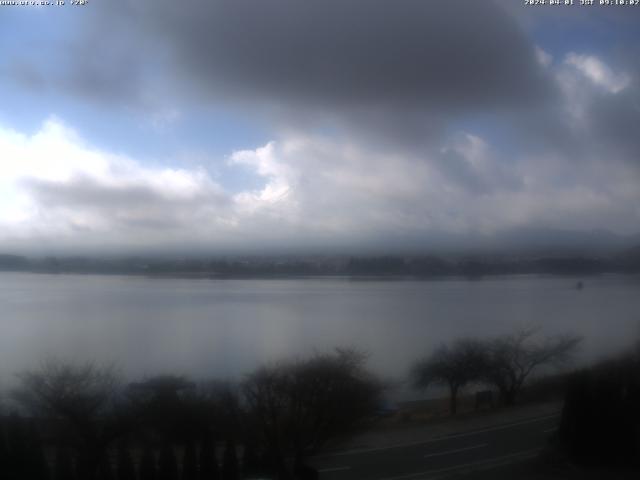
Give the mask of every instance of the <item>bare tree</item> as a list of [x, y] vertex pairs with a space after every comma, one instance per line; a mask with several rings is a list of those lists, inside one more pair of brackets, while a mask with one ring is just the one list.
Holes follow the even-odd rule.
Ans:
[[539, 328], [525, 328], [513, 334], [500, 337], [488, 343], [486, 350], [486, 358], [484, 362], [484, 379], [498, 388], [503, 402], [507, 405], [514, 405], [518, 395], [528, 377], [535, 369], [544, 365], [560, 366], [569, 361], [581, 341], [581, 337], [570, 335], [564, 335], [546, 338], [540, 340], [536, 339]]
[[64, 424], [64, 433], [74, 444], [78, 451], [81, 474], [84, 479], [93, 479], [106, 450], [112, 442], [126, 432], [130, 426], [129, 417], [119, 405], [118, 398], [120, 383], [116, 370], [112, 367], [99, 367], [93, 364], [75, 365], [50, 358], [37, 369], [25, 372], [19, 375], [21, 385], [14, 392], [14, 397], [35, 415], [60, 421]]
[[433, 384], [448, 386], [450, 394], [450, 411], [453, 416], [457, 411], [457, 399], [460, 389], [469, 383], [480, 379], [483, 369], [485, 358], [485, 349], [482, 343], [476, 340], [468, 339], [462, 339], [454, 342], [451, 346], [443, 345], [434, 351], [431, 355], [415, 364], [412, 370], [413, 384], [419, 388], [426, 388]]
[[286, 363], [259, 369], [246, 379], [243, 390], [249, 413], [261, 430], [264, 447], [269, 450], [279, 469], [284, 470], [283, 460], [285, 456], [301, 457], [318, 449], [329, 441], [352, 431], [375, 411], [381, 391], [381, 384], [364, 369], [365, 356], [352, 350], [338, 350], [332, 354], [319, 354], [307, 360]]

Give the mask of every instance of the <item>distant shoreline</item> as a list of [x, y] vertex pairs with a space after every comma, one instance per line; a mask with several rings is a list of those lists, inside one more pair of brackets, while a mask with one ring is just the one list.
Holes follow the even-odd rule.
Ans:
[[[437, 281], [458, 280], [477, 281], [510, 277], [519, 278], [565, 278], [573, 280], [607, 276], [633, 276], [640, 275], [640, 272], [618, 272], [612, 271], [583, 274], [577, 273], [534, 272], [530, 273], [494, 273], [471, 276], [458, 274], [436, 275], [404, 275], [400, 274], [378, 275], [321, 274], [309, 275], [282, 274], [278, 275], [274, 274], [265, 275], [251, 274], [221, 275], [189, 272], [159, 273], [152, 274], [140, 272], [104, 272], [80, 271], [13, 270], [0, 269], [0, 274], [23, 274], [61, 276], [91, 276], [140, 278], [164, 280], [174, 279], [179, 280], [341, 280], [361, 282], [374, 281], [387, 281], [391, 282], [410, 281]], [[578, 290], [582, 288], [575, 286]]]
[[58, 273], [77, 274], [125, 275], [153, 277], [227, 279], [239, 278], [258, 279], [339, 277], [343, 278], [384, 279], [404, 278], [419, 279], [456, 278], [479, 278], [492, 276], [521, 275], [591, 276], [610, 273], [619, 274], [640, 274], [640, 248], [604, 255], [573, 254], [517, 255], [467, 255], [447, 256], [425, 255], [399, 256], [265, 256], [180, 258], [172, 257], [55, 257], [31, 258], [15, 255], [0, 254], [0, 271], [58, 274]]

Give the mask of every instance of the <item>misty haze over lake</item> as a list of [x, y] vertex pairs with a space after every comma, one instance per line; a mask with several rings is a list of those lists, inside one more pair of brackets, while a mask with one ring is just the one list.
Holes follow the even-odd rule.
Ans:
[[[520, 326], [539, 325], [546, 336], [568, 332], [585, 336], [578, 361], [589, 361], [628, 346], [640, 337], [639, 276], [607, 275], [586, 278], [539, 276], [488, 277], [481, 280], [452, 279], [440, 280], [354, 280], [348, 278], [225, 280], [164, 279], [119, 276], [0, 273], [0, 304], [4, 305], [0, 325], [0, 380], [5, 386], [16, 372], [32, 366], [49, 354], [70, 359], [115, 362], [129, 377], [169, 372], [201, 377], [240, 377], [262, 362], [350, 345], [369, 351], [371, 368], [389, 378], [403, 378], [412, 362], [443, 342], [464, 336], [485, 337], [511, 332]], [[584, 281], [584, 290], [575, 288], [579, 280]]]

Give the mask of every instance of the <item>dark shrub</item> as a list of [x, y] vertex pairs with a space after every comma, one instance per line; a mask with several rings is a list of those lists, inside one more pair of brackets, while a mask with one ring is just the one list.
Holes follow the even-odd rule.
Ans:
[[183, 456], [182, 469], [182, 480], [197, 480], [197, 459], [195, 446], [193, 442], [190, 442], [186, 445]]
[[234, 442], [228, 440], [226, 444], [223, 457], [222, 476], [224, 480], [237, 480], [239, 477], [239, 473], [238, 460], [237, 456]]
[[73, 480], [76, 478], [74, 468], [73, 461], [70, 450], [68, 448], [58, 447], [56, 451], [55, 464], [54, 480]]
[[215, 448], [215, 444], [210, 435], [206, 435], [200, 451], [199, 463], [200, 467], [200, 480], [220, 480], [220, 475], [216, 453]]
[[140, 480], [156, 480], [157, 476], [157, 473], [155, 457], [153, 450], [149, 447], [146, 447], [143, 452], [140, 465]]
[[630, 355], [575, 374], [570, 380], [562, 415], [559, 433], [561, 443], [570, 458], [577, 463], [585, 465], [618, 466], [638, 465], [640, 457], [640, 370], [637, 356]]
[[160, 451], [159, 460], [159, 465], [158, 480], [178, 480], [179, 476], [176, 457], [172, 447], [170, 444], [166, 443]]
[[117, 472], [118, 480], [136, 480], [136, 476], [135, 467], [131, 454], [128, 449], [126, 443], [122, 442], [118, 445], [117, 460]]

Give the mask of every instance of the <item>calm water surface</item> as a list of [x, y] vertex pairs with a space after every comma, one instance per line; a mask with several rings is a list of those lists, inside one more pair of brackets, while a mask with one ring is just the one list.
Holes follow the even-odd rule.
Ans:
[[640, 276], [602, 276], [583, 279], [586, 288], [576, 290], [577, 277], [502, 277], [479, 280], [452, 279], [428, 281], [402, 280], [353, 280], [342, 278], [267, 280], [202, 280], [80, 275], [4, 274], [0, 275], [0, 381], [50, 355], [115, 362], [132, 376], [168, 372], [235, 377], [245, 373], [261, 362], [341, 345], [353, 345], [370, 351], [370, 366], [387, 377], [403, 377], [411, 363], [440, 343], [461, 336], [483, 337], [509, 332], [521, 325], [540, 325], [547, 334], [574, 332], [585, 336], [580, 358], [591, 359], [623, 347], [640, 338]]

